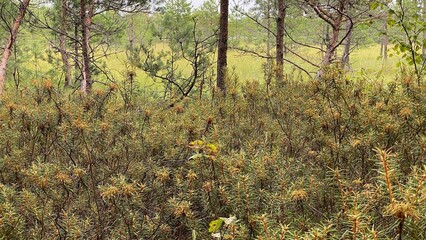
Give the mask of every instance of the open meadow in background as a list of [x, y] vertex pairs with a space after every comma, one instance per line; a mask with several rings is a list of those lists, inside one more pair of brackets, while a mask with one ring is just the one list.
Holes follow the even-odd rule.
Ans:
[[[396, 54], [385, 60], [379, 58], [380, 44], [373, 44], [359, 48], [354, 49], [351, 54], [351, 68], [347, 74], [353, 79], [368, 81], [389, 81], [397, 78], [398, 70], [398, 62], [404, 62]], [[266, 61], [252, 54], [236, 50], [229, 50], [229, 70], [230, 74], [237, 76], [240, 81], [255, 81], [264, 82], [265, 78], [264, 65]], [[127, 57], [124, 49], [117, 49], [101, 60], [114, 79], [122, 79], [128, 69], [126, 66]], [[33, 63], [26, 66], [32, 72], [34, 78], [52, 78], [48, 73], [55, 69], [55, 66], [47, 61], [47, 55], [41, 51], [37, 56], [38, 60], [33, 56], [30, 61]], [[136, 69], [136, 76], [135, 80], [144, 87], [152, 87], [156, 88], [161, 87], [161, 84], [154, 84], [154, 80], [141, 69]], [[313, 59], [319, 62], [321, 61], [321, 53], [315, 50], [300, 48], [297, 53], [307, 58]], [[310, 71], [315, 77], [316, 69], [310, 66], [290, 53], [287, 53], [286, 58], [299, 64]], [[285, 69], [288, 74], [302, 75], [303, 80], [308, 77], [297, 68], [290, 64], [285, 64]], [[182, 62], [182, 71], [190, 71], [190, 66]], [[160, 44], [156, 49], [160, 51], [165, 48]], [[27, 46], [29, 50], [27, 54], [31, 53], [31, 46]], [[388, 53], [392, 53], [391, 49]], [[53, 77], [61, 77], [57, 75]]]
[[405, 0], [393, 2], [377, 0], [362, 1], [346, 0], [263, 0], [236, 2], [207, 0], [196, 9], [186, 0], [143, 1], [136, 0], [0, 0], [0, 37], [3, 41], [0, 65], [0, 239], [54, 239], [241, 240], [274, 240], [278, 239], [323, 240], [351, 239], [356, 240], [426, 240], [426, 26], [426, 1]]

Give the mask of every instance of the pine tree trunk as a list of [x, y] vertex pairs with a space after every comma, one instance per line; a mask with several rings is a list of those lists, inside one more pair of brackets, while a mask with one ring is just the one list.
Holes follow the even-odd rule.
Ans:
[[338, 39], [340, 30], [341, 22], [341, 18], [340, 16], [340, 20], [336, 20], [335, 24], [336, 25], [332, 26], [332, 33], [330, 39], [330, 41], [328, 45], [322, 62], [323, 66], [327, 66], [331, 64], [333, 62], [333, 58], [335, 54], [336, 48], [337, 43], [338, 45]]
[[266, 18], [266, 26], [268, 30], [267, 33], [266, 53], [267, 55], [267, 66], [265, 74], [266, 74], [265, 79], [268, 86], [270, 85], [272, 78], [273, 75], [270, 73], [273, 73], [272, 63], [273, 61], [271, 55], [271, 8], [271, 0], [267, 0], [267, 6], [265, 14]]
[[220, 28], [219, 33], [218, 50], [217, 73], [217, 88], [226, 94], [226, 89], [225, 78], [227, 63], [227, 58], [228, 36], [228, 18], [229, 4], [229, 0], [220, 0]]
[[[328, 46], [330, 42], [330, 25], [328, 24], [326, 24], [324, 28], [324, 35], [323, 44], [326, 50], [327, 50]], [[324, 58], [325, 54], [326, 51], [323, 51], [322, 54], [322, 58]]]
[[14, 21], [10, 30], [10, 33], [6, 43], [4, 47], [4, 51], [2, 57], [0, 65], [0, 95], [2, 95], [4, 87], [5, 80], [7, 67], [8, 62], [11, 55], [12, 49], [16, 41], [18, 33], [19, 28], [26, 13], [30, 2], [30, 0], [24, 0], [20, 5], [18, 15]]
[[350, 68], [350, 60], [349, 62], [350, 54], [351, 43], [352, 31], [352, 24], [350, 20], [347, 20], [346, 23], [346, 33], [345, 45], [344, 52], [342, 58], [342, 62], [344, 65], [345, 69], [349, 70]]
[[285, 0], [278, 0], [278, 11], [277, 24], [276, 45], [276, 80], [278, 84], [282, 84], [283, 80], [284, 60], [284, 23], [286, 11], [285, 2]]
[[269, 58], [271, 55], [271, 31], [270, 33], [271, 25], [271, 17], [270, 15], [271, 11], [270, 0], [268, 0], [267, 4], [266, 15], [267, 25], [266, 25], [268, 30], [267, 35], [267, 51], [268, 63], [270, 59]]
[[91, 91], [92, 84], [92, 80], [90, 68], [90, 52], [89, 54], [90, 46], [90, 30], [94, 8], [94, 2], [88, 3], [87, 0], [81, 0], [81, 13], [80, 18], [81, 16], [82, 30], [81, 28], [82, 34], [82, 62], [83, 66], [82, 72], [83, 78], [81, 82], [81, 86], [80, 87], [81, 91], [87, 93]]
[[66, 0], [61, 0], [61, 7], [60, 11], [61, 11], [60, 17], [61, 27], [61, 32], [59, 42], [60, 40], [60, 47], [59, 45], [61, 57], [63, 65], [63, 69], [65, 74], [65, 85], [66, 87], [72, 85], [71, 66], [69, 62], [69, 58], [67, 50], [66, 45], [67, 17], [67, 4]]
[[388, 37], [388, 29], [386, 21], [384, 24], [384, 29], [385, 33], [382, 38], [383, 50], [383, 59], [386, 60], [387, 60], [388, 56], [387, 52], [389, 40]]
[[129, 46], [130, 50], [133, 50], [134, 48], [134, 42], [136, 38], [135, 33], [134, 20], [132, 15], [130, 18], [130, 22], [128, 26], [128, 32], [127, 36], [128, 34], [128, 38]]
[[339, 3], [337, 16], [333, 18], [332, 25], [331, 24], [332, 30], [332, 34], [331, 32], [330, 40], [327, 47], [322, 63], [323, 66], [327, 66], [331, 64], [333, 62], [339, 42], [339, 38], [340, 30], [343, 20], [344, 13], [347, 12], [347, 0], [340, 0]]
[[81, 26], [81, 24], [76, 24], [74, 26], [74, 36], [75, 40], [74, 45], [74, 70], [75, 80], [76, 80], [80, 78], [82, 73], [80, 65], [79, 56], [79, 47], [80, 49], [79, 40], [80, 36], [79, 31], [79, 25]]

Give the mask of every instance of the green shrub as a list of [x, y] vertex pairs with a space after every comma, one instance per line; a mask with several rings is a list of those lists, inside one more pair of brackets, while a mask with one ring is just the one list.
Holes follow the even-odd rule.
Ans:
[[[126, 87], [113, 85], [86, 96], [59, 91], [48, 81], [33, 84], [17, 94], [9, 94], [2, 99], [0, 110], [0, 239], [98, 238], [103, 239], [210, 239], [212, 233], [219, 238], [236, 239], [395, 239], [425, 239], [426, 171], [424, 159], [426, 99], [425, 89], [412, 85], [409, 76], [402, 76], [400, 81], [373, 84], [347, 79], [341, 71], [330, 69], [322, 80], [307, 82], [289, 80], [281, 87], [266, 88], [260, 82], [248, 82], [239, 87], [236, 83], [229, 87], [229, 94], [209, 100], [185, 99], [171, 107], [164, 107], [154, 99], [148, 101], [132, 93], [126, 93]], [[236, 221], [216, 226], [209, 233], [209, 224], [216, 219], [230, 219], [235, 215]]]

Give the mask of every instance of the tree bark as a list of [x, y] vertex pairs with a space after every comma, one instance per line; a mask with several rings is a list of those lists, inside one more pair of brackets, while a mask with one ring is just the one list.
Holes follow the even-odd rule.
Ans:
[[266, 13], [265, 11], [266, 22], [266, 26], [268, 30], [267, 33], [266, 51], [267, 57], [267, 66], [265, 74], [265, 78], [267, 86], [269, 86], [271, 82], [273, 75], [272, 76], [273, 70], [272, 66], [273, 60], [271, 56], [271, 41], [272, 37], [271, 30], [271, 0], [267, 0]]
[[323, 66], [327, 66], [331, 64], [333, 62], [333, 58], [335, 54], [337, 44], [338, 44], [339, 39], [340, 28], [342, 20], [342, 16], [338, 17], [332, 26], [332, 31], [329, 43], [326, 50], [324, 57], [322, 62]]
[[5, 80], [7, 67], [8, 62], [11, 55], [12, 49], [16, 41], [18, 33], [19, 28], [26, 13], [30, 2], [30, 0], [24, 0], [20, 5], [18, 15], [14, 21], [10, 30], [10, 33], [6, 43], [4, 47], [4, 51], [2, 57], [0, 65], [0, 95], [2, 95], [4, 87]]
[[[324, 9], [318, 5], [312, 5], [314, 9], [318, 16], [327, 22], [327, 24], [331, 26], [332, 30], [329, 42], [328, 43], [326, 51], [323, 58], [322, 63], [323, 67], [330, 65], [333, 62], [336, 52], [338, 45], [342, 42], [339, 39], [340, 29], [343, 21], [344, 13], [347, 12], [348, 0], [339, 0], [337, 7], [337, 11], [331, 11]], [[319, 75], [321, 75], [321, 71]]]
[[286, 11], [285, 0], [278, 0], [278, 9], [277, 24], [276, 45], [276, 80], [279, 85], [283, 82], [284, 58], [284, 23]]
[[134, 20], [133, 16], [130, 16], [130, 22], [128, 26], [128, 31], [127, 36], [128, 34], [128, 39], [130, 50], [133, 50], [134, 48], [134, 42], [136, 38], [135, 33]]
[[61, 32], [59, 42], [60, 40], [60, 44], [59, 48], [63, 65], [63, 69], [65, 74], [65, 87], [72, 85], [71, 66], [69, 62], [69, 58], [66, 46], [66, 42], [67, 20], [67, 15], [68, 8], [66, 0], [61, 0], [60, 13], [60, 24]]
[[383, 51], [383, 59], [386, 60], [387, 60], [388, 54], [387, 55], [388, 45], [388, 41], [389, 43], [388, 36], [388, 29], [386, 21], [384, 24], [384, 28], [385, 34], [384, 33], [382, 37]]
[[92, 83], [92, 79], [90, 67], [90, 28], [92, 23], [92, 19], [94, 8], [94, 1], [88, 2], [88, 0], [81, 0], [81, 10], [80, 14], [82, 27], [81, 32], [82, 30], [82, 62], [83, 66], [82, 73], [83, 76], [80, 87], [81, 91], [87, 93], [91, 91]]
[[74, 59], [73, 57], [74, 63], [74, 75], [75, 80], [79, 79], [82, 75], [82, 68], [80, 67], [79, 54], [79, 46], [80, 48], [79, 42], [80, 44], [79, 37], [80, 39], [79, 30], [79, 24], [81, 27], [81, 24], [79, 23], [74, 25], [74, 36], [75, 40], [74, 45]]
[[350, 20], [348, 19], [346, 22], [346, 39], [343, 41], [345, 42], [344, 45], [345, 45], [344, 52], [342, 58], [342, 62], [344, 65], [345, 69], [349, 70], [350, 68], [350, 60], [349, 62], [350, 54], [351, 43], [352, 31], [352, 24]]
[[220, 0], [220, 25], [219, 34], [218, 49], [217, 72], [217, 88], [226, 94], [225, 73], [226, 75], [227, 59], [228, 37], [228, 20], [229, 4], [229, 0]]
[[270, 0], [268, 0], [267, 3], [267, 7], [265, 15], [266, 16], [267, 24], [266, 22], [267, 29], [270, 29], [267, 32], [267, 43], [266, 43], [268, 62], [270, 61], [269, 57], [271, 56], [271, 32], [269, 31], [271, 28], [271, 5]]

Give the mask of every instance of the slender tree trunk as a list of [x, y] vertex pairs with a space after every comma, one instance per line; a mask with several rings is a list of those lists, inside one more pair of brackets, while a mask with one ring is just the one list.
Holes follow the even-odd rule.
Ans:
[[337, 19], [334, 26], [332, 26], [332, 33], [330, 39], [330, 41], [328, 45], [322, 62], [323, 66], [327, 66], [331, 64], [333, 62], [333, 58], [335, 54], [336, 48], [337, 43], [338, 45], [339, 38], [338, 40], [339, 36], [340, 28], [342, 20], [341, 17], [339, 17], [340, 19], [341, 20]]
[[81, 28], [82, 34], [82, 61], [83, 67], [82, 72], [83, 78], [81, 82], [81, 90], [86, 93], [91, 91], [92, 84], [92, 80], [90, 66], [90, 30], [94, 8], [94, 1], [88, 3], [88, 0], [81, 0], [81, 13], [80, 18], [81, 16], [82, 30]]
[[332, 33], [330, 39], [330, 41], [322, 62], [323, 66], [327, 66], [331, 64], [336, 53], [337, 48], [339, 43], [339, 39], [340, 29], [343, 21], [344, 13], [347, 12], [348, 3], [347, 0], [340, 0], [339, 3], [338, 8], [338, 12], [336, 16], [333, 19], [331, 27], [332, 27]]
[[226, 89], [225, 78], [227, 63], [227, 58], [228, 36], [228, 20], [229, 4], [229, 0], [220, 0], [220, 28], [219, 33], [218, 50], [217, 73], [217, 88], [226, 94]]
[[272, 65], [271, 50], [271, 4], [271, 0], [267, 0], [267, 6], [265, 14], [266, 18], [266, 26], [268, 30], [267, 33], [266, 53], [267, 55], [267, 68], [265, 69], [266, 73], [265, 71], [266, 77], [265, 75], [266, 83], [269, 87], [273, 75], [271, 74], [273, 69]]
[[[388, 32], [387, 21], [385, 20], [383, 22], [383, 32], [381, 38], [380, 45], [380, 58], [386, 60], [387, 58], [387, 54], [388, 36]], [[387, 13], [384, 17], [384, 19], [388, 19], [387, 18]]]
[[[267, 5], [266, 13], [265, 14], [267, 22], [266, 25], [268, 30], [272, 29], [271, 28], [271, 18], [270, 13], [271, 11], [270, 0], [268, 0]], [[271, 32], [269, 31], [267, 31], [267, 51], [268, 63], [270, 59], [269, 58], [271, 55]]]
[[82, 74], [81, 67], [80, 69], [79, 52], [79, 37], [80, 39], [79, 30], [79, 25], [82, 25], [80, 24], [75, 24], [74, 27], [74, 36], [75, 40], [74, 45], [74, 79], [77, 80], [79, 79]]
[[350, 68], [350, 60], [349, 62], [350, 54], [351, 43], [352, 33], [352, 24], [350, 20], [347, 20], [346, 23], [346, 31], [345, 36], [346, 34], [346, 39], [343, 41], [345, 42], [344, 45], [345, 45], [344, 52], [342, 58], [342, 62], [344, 65], [345, 69], [349, 70]]
[[384, 24], [384, 33], [382, 37], [383, 51], [383, 59], [386, 60], [387, 60], [388, 56], [387, 52], [388, 48], [389, 39], [388, 38], [388, 27], [386, 21]]
[[130, 50], [133, 50], [134, 48], [134, 42], [136, 38], [135, 33], [134, 21], [133, 16], [130, 16], [130, 22], [128, 26], [128, 38], [129, 46]]
[[[327, 49], [330, 42], [330, 28], [329, 24], [326, 24], [324, 28], [324, 37], [322, 47], [324, 44], [325, 48], [326, 49]], [[325, 55], [325, 51], [323, 51], [322, 53], [322, 57], [323, 59]]]
[[26, 13], [30, 2], [30, 0], [24, 0], [20, 5], [18, 15], [14, 21], [10, 30], [10, 33], [6, 43], [4, 47], [4, 51], [2, 57], [0, 65], [0, 95], [2, 95], [4, 87], [5, 80], [7, 67], [8, 62], [11, 55], [12, 49], [16, 41], [19, 28]]
[[63, 65], [63, 69], [65, 74], [65, 85], [66, 87], [72, 85], [71, 66], [69, 62], [69, 58], [66, 46], [67, 17], [68, 13], [67, 15], [68, 8], [66, 0], [61, 0], [60, 12], [61, 12], [60, 16], [61, 28], [61, 32], [59, 42], [60, 40], [60, 47], [59, 45], [61, 57]]
[[278, 11], [277, 24], [276, 45], [276, 79], [277, 83], [282, 84], [283, 80], [284, 60], [284, 23], [286, 11], [285, 0], [278, 0]]

